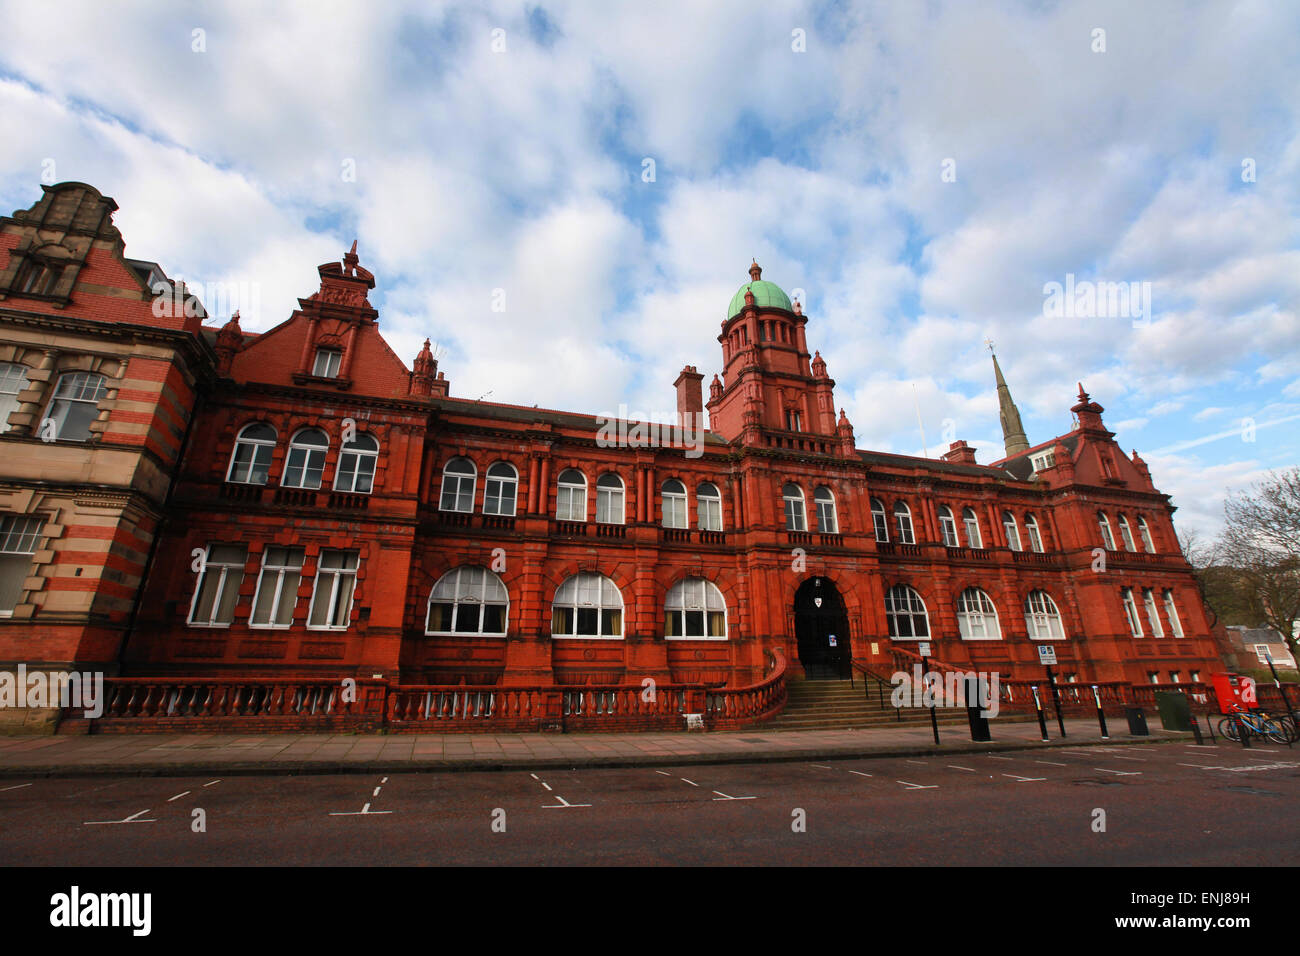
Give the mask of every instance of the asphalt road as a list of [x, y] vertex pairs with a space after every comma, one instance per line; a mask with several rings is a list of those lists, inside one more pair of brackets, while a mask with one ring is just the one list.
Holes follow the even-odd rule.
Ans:
[[[0, 861], [8, 865], [347, 865], [571, 864], [726, 865], [1294, 865], [1300, 861], [1300, 827], [1294, 811], [1300, 792], [1300, 749], [1164, 744], [900, 758], [653, 768], [364, 775], [25, 779], [0, 780]], [[196, 832], [199, 809], [206, 832]]]

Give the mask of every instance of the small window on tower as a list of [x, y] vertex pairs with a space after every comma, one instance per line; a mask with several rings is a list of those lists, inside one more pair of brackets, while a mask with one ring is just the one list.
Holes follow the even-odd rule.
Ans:
[[796, 410], [787, 410], [786, 415], [786, 422], [788, 430], [797, 432], [802, 430], [800, 413]]
[[332, 378], [337, 377], [340, 367], [342, 354], [340, 350], [320, 348], [316, 352], [312, 374], [317, 377]]

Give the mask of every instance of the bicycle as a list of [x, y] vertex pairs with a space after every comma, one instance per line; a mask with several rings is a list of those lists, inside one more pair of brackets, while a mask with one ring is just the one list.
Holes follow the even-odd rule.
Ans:
[[1265, 737], [1274, 742], [1290, 744], [1297, 740], [1300, 732], [1292, 715], [1275, 717], [1263, 711], [1250, 711], [1235, 703], [1230, 706], [1228, 715], [1220, 720], [1218, 728], [1221, 735], [1234, 742], [1240, 741], [1239, 726], [1244, 724], [1249, 732], [1261, 737]]

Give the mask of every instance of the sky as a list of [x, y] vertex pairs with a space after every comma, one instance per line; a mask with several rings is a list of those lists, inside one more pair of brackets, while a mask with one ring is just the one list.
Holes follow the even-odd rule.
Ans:
[[[239, 306], [246, 331], [274, 327], [317, 287], [316, 265], [339, 258], [356, 238], [362, 265], [374, 273], [381, 330], [408, 365], [428, 336], [455, 396], [600, 414], [620, 407], [665, 421], [676, 409], [672, 384], [684, 364], [720, 372], [719, 326], [751, 263], [804, 304], [809, 348], [821, 351], [861, 448], [935, 456], [954, 438], [973, 444], [983, 464], [1003, 454], [988, 342], [993, 342], [1032, 444], [1068, 431], [1080, 381], [1127, 453], [1137, 448], [1177, 507], [1178, 528], [1212, 537], [1221, 525], [1223, 495], [1300, 460], [1300, 5], [1291, 2], [891, 3], [722, 2], [590, 3], [59, 3], [56, 31], [47, 5], [0, 0], [0, 210], [30, 208], [44, 183], [83, 180], [115, 199], [128, 256], [152, 260], [199, 289], [247, 290]], [[1053, 308], [1052, 284], [1124, 283], [1141, 314], [1107, 298]]]

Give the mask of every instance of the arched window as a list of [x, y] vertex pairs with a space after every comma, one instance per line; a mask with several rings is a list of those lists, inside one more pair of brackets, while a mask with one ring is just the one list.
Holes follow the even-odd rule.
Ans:
[[1002, 518], [1005, 533], [1009, 548], [1013, 551], [1022, 551], [1022, 546], [1017, 523], [1014, 515], [1009, 511], [1004, 511]]
[[277, 435], [275, 428], [263, 423], [246, 425], [238, 434], [228, 469], [227, 482], [266, 485]]
[[940, 505], [937, 510], [943, 543], [946, 547], [955, 548], [960, 547], [956, 524], [951, 509], [945, 505]]
[[887, 517], [883, 503], [879, 499], [871, 498], [871, 508], [875, 538], [879, 542], [889, 542]]
[[899, 542], [905, 544], [915, 544], [910, 510], [904, 502], [900, 501], [895, 504], [893, 511]]
[[1024, 602], [1024, 612], [1028, 635], [1031, 640], [1052, 639], [1065, 639], [1059, 609], [1050, 595], [1041, 590], [1034, 590], [1029, 593]]
[[806, 530], [805, 502], [802, 490], [796, 483], [786, 483], [783, 488], [783, 499], [787, 531], [802, 532]]
[[818, 521], [818, 530], [824, 534], [838, 534], [839, 532], [835, 502], [833, 494], [829, 488], [822, 486], [815, 490], [814, 498]]
[[1147, 521], [1144, 517], [1139, 515], [1137, 519], [1139, 532], [1146, 553], [1155, 554], [1156, 550]]
[[1115, 542], [1108, 519], [1104, 512], [1098, 511], [1097, 513], [1098, 523], [1104, 545], [1107, 550], [1116, 550]]
[[1136, 552], [1136, 546], [1132, 535], [1130, 526], [1126, 516], [1122, 514], [1118, 514], [1118, 521], [1121, 537], [1126, 550], [1130, 552]]
[[1166, 615], [1169, 621], [1172, 635], [1177, 638], [1182, 638], [1184, 634], [1175, 604], [1172, 590], [1166, 588], [1162, 594]]
[[329, 442], [325, 433], [317, 429], [304, 429], [295, 434], [291, 440], [281, 483], [283, 487], [316, 489], [320, 489]]
[[557, 507], [556, 516], [557, 520], [574, 521], [586, 521], [587, 496], [586, 491], [586, 479], [582, 472], [575, 469], [567, 469], [558, 475], [557, 486]]
[[890, 588], [885, 598], [889, 635], [893, 639], [922, 638], [929, 638], [928, 615], [924, 602], [919, 594], [909, 586], [900, 584]]
[[476, 486], [477, 471], [473, 463], [466, 458], [458, 457], [450, 460], [444, 467], [440, 501], [440, 510], [445, 511], [469, 513], [473, 511]]
[[624, 485], [619, 475], [607, 473], [598, 478], [596, 485], [596, 522], [606, 524], [625, 524]]
[[54, 423], [55, 438], [59, 440], [78, 441], [88, 441], [92, 436], [90, 426], [98, 416], [97, 403], [106, 395], [105, 376], [84, 371], [61, 375], [49, 407], [48, 416]]
[[982, 538], [977, 517], [973, 509], [969, 507], [964, 507], [962, 512], [963, 518], [963, 523], [967, 541], [967, 546], [973, 549], [982, 549]]
[[468, 566], [451, 569], [437, 581], [430, 593], [425, 630], [425, 634], [444, 634], [505, 636], [507, 629], [509, 599], [507, 589], [497, 574], [485, 568]]
[[700, 484], [697, 488], [697, 509], [699, 528], [703, 530], [719, 532], [723, 530], [721, 496], [717, 487], [711, 483], [706, 482]]
[[514, 516], [516, 512], [518, 477], [516, 469], [507, 462], [497, 462], [489, 467], [486, 474], [484, 507], [482, 512], [486, 515]]
[[1126, 587], [1120, 589], [1127, 621], [1133, 637], [1140, 638], [1144, 636], [1133, 593], [1132, 588]]
[[553, 602], [552, 637], [580, 637], [621, 638], [623, 634], [623, 601], [619, 588], [610, 578], [594, 573], [580, 573], [569, 578], [557, 589]]
[[0, 433], [9, 430], [8, 418], [11, 413], [18, 410], [20, 403], [16, 396], [27, 387], [26, 367], [12, 363], [0, 363]]
[[995, 607], [987, 593], [975, 586], [964, 590], [959, 597], [957, 604], [957, 616], [961, 637], [966, 640], [995, 639], [1001, 638], [1000, 624]]
[[1044, 549], [1040, 531], [1036, 518], [1033, 514], [1027, 514], [1025, 518], [1025, 524], [1026, 530], [1029, 540], [1030, 548], [1033, 552], [1042, 553]]
[[1153, 589], [1145, 588], [1142, 592], [1144, 606], [1153, 637], [1160, 638], [1165, 637], [1159, 615]]
[[334, 490], [343, 492], [368, 494], [372, 491], [380, 443], [370, 434], [358, 433], [353, 440], [343, 443], [337, 468]]
[[689, 527], [686, 489], [683, 483], [676, 479], [669, 479], [661, 485], [662, 503], [662, 527], [683, 529]]
[[669, 590], [665, 605], [665, 639], [727, 639], [727, 619], [725, 602], [719, 589], [711, 582], [698, 578], [688, 578], [678, 582]]

